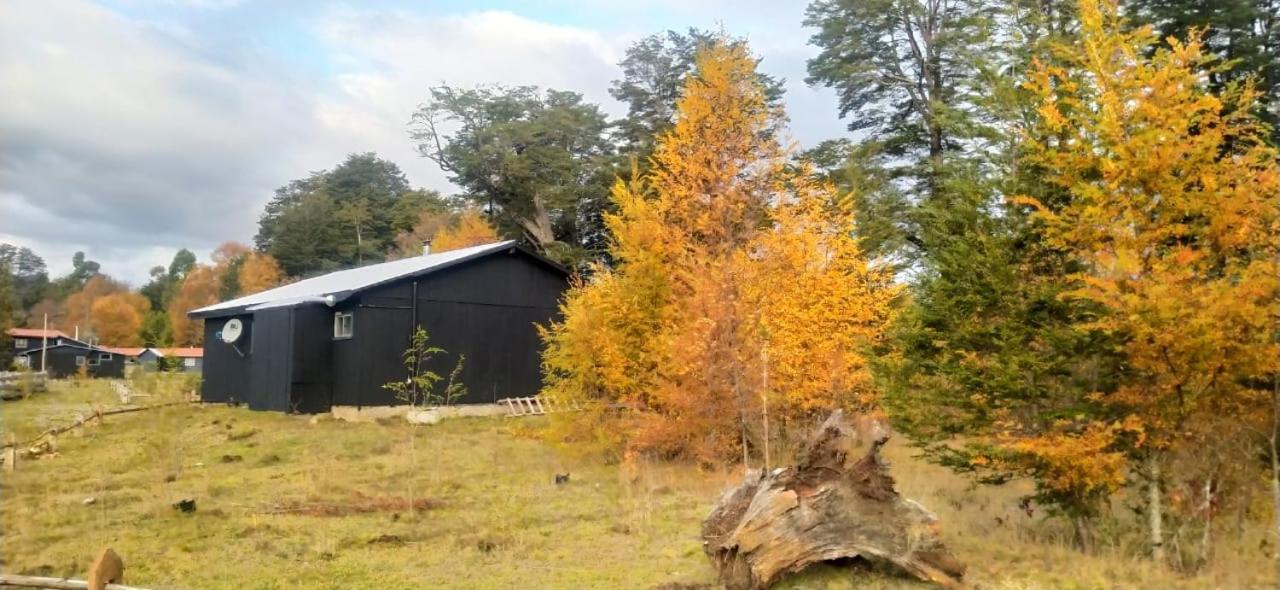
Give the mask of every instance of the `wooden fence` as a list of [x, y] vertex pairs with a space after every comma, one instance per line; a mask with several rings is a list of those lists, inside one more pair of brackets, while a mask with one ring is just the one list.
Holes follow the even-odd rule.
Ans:
[[48, 382], [48, 374], [44, 372], [0, 372], [0, 400], [9, 400], [20, 399], [29, 392], [46, 391]]

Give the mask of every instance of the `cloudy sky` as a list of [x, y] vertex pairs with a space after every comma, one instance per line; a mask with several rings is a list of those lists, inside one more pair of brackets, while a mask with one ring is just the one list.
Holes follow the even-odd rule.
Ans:
[[814, 53], [802, 24], [805, 0], [542, 0], [319, 3], [298, 1], [176, 0], [4, 0], [0, 12], [0, 241], [30, 246], [46, 259], [54, 276], [69, 271], [72, 252], [83, 250], [109, 274], [140, 285], [151, 265], [166, 264], [177, 249], [187, 246], [203, 258], [223, 240], [251, 241], [261, 208], [276, 187], [337, 163], [348, 153], [374, 151], [402, 166], [413, 185], [453, 192], [443, 172], [413, 152], [405, 130], [408, 117], [432, 85], [529, 84], [578, 91], [616, 117], [625, 112], [606, 92], [627, 44], [651, 33], [694, 26], [748, 37], [768, 73], [787, 78], [787, 104], [795, 140], [806, 146], [842, 133], [833, 92], [804, 85], [804, 61]]

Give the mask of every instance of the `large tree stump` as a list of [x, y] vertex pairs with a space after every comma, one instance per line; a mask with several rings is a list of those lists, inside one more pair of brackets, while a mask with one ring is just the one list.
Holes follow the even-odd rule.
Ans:
[[741, 485], [726, 491], [703, 524], [704, 550], [719, 570], [722, 583], [730, 590], [765, 589], [786, 573], [798, 571], [813, 563], [846, 558], [857, 558], [892, 564], [912, 576], [951, 589], [967, 588], [961, 581], [965, 568], [947, 551], [940, 538], [936, 517], [916, 502], [899, 496], [878, 449], [890, 438], [888, 428], [880, 421], [860, 417], [855, 427], [838, 410], [830, 416], [808, 442], [797, 465], [769, 472], [750, 470]]

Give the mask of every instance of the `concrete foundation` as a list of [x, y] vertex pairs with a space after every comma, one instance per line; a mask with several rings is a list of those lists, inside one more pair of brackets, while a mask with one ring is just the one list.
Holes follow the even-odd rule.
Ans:
[[468, 404], [427, 408], [414, 408], [408, 405], [363, 407], [347, 406], [335, 406], [331, 408], [331, 415], [336, 419], [352, 422], [371, 422], [384, 418], [404, 417], [416, 422], [428, 424], [437, 422], [442, 419], [465, 417], [488, 417], [505, 416], [509, 414], [509, 410], [505, 405], [491, 404]]

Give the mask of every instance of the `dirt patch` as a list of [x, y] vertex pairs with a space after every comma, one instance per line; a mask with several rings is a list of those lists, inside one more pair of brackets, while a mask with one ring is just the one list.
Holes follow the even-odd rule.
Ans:
[[380, 512], [400, 512], [412, 509], [422, 511], [437, 509], [443, 507], [444, 502], [429, 498], [419, 498], [411, 502], [406, 498], [387, 496], [371, 496], [358, 492], [353, 492], [348, 498], [340, 501], [313, 499], [305, 501], [290, 501], [268, 504], [259, 512], [265, 514], [295, 514], [307, 516], [333, 517]]

